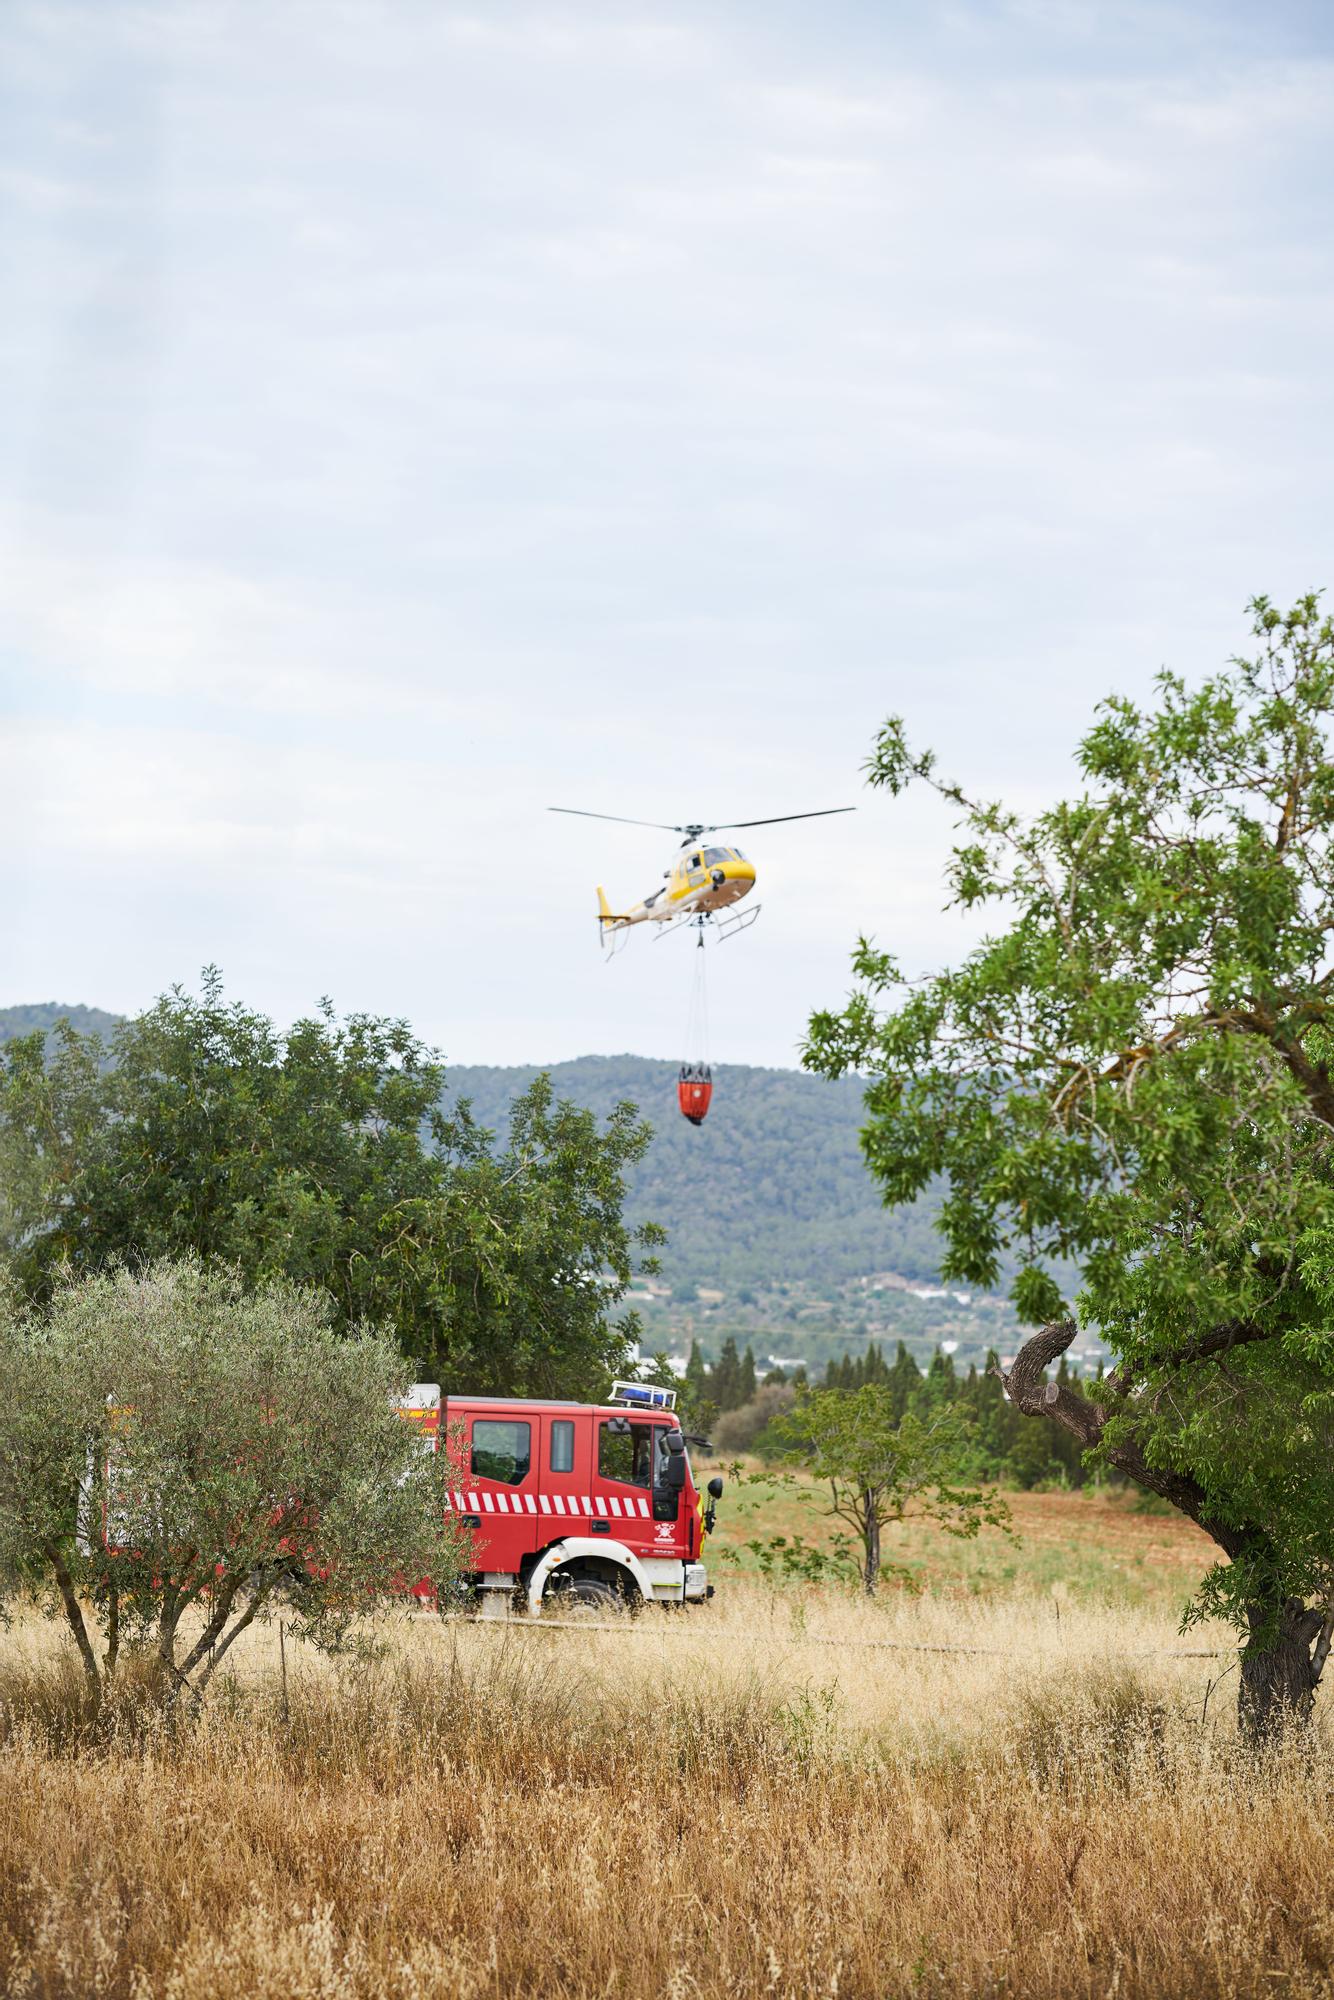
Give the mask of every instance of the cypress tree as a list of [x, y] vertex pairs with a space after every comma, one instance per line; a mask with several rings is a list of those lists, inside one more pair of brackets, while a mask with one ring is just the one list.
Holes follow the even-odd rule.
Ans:
[[951, 1358], [938, 1346], [933, 1355], [926, 1377], [926, 1392], [929, 1403], [933, 1406], [957, 1399], [958, 1383]]
[[901, 1339], [897, 1346], [896, 1358], [888, 1378], [892, 1396], [892, 1407], [896, 1421], [900, 1421], [913, 1404], [922, 1385], [921, 1371]]
[[880, 1348], [875, 1342], [869, 1342], [863, 1366], [862, 1377], [864, 1383], [874, 1383], [887, 1384], [890, 1379], [890, 1372]]
[[739, 1395], [741, 1366], [734, 1337], [728, 1336], [723, 1345], [718, 1363], [711, 1372], [709, 1386], [712, 1399], [720, 1412], [738, 1407], [743, 1398]]

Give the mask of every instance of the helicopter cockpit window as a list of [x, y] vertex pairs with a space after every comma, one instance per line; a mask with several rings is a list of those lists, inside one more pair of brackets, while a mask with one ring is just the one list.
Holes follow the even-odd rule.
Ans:
[[733, 858], [727, 849], [719, 847], [712, 847], [705, 850], [703, 856], [704, 865], [711, 866], [725, 864]]
[[697, 852], [689, 857], [688, 867], [693, 868], [698, 868], [701, 864], [701, 855]]

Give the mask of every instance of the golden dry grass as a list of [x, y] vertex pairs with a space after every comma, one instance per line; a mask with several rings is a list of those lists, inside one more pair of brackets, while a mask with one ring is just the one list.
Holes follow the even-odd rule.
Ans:
[[1222, 1634], [1182, 1640], [1161, 1608], [1094, 1603], [1013, 1587], [988, 1599], [895, 1595], [871, 1606], [833, 1593], [782, 1594], [736, 1580], [704, 1611], [653, 1612], [614, 1632], [406, 1620], [380, 1663], [338, 1667], [289, 1647], [288, 1715], [284, 1719], [273, 1632], [252, 1634], [235, 1675], [199, 1722], [170, 1731], [127, 1705], [79, 1741], [78, 1693], [51, 1627], [24, 1625], [0, 1647], [0, 1982], [5, 1995], [334, 2000], [333, 1996], [675, 1996], [1119, 1995], [1267, 1995], [1334, 1991], [1334, 1748], [1320, 1732], [1257, 1775], [1234, 1742], [1231, 1675], [1203, 1705], [1228, 1656]]

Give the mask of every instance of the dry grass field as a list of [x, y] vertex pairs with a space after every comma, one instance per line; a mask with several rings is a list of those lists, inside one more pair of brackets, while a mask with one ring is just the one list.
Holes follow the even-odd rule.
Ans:
[[[167, 1728], [134, 1704], [89, 1728], [55, 1630], [34, 1620], [0, 1641], [0, 1984], [8, 1995], [179, 2000], [471, 1996], [842, 1996], [1251, 1996], [1334, 1992], [1334, 1742], [1321, 1730], [1258, 1774], [1237, 1749], [1233, 1724], [1227, 1636], [1177, 1633], [1174, 1609], [1205, 1551], [1184, 1528], [1099, 1501], [1060, 1496], [1023, 1504], [1024, 1546], [989, 1556], [997, 1575], [948, 1574], [920, 1595], [894, 1590], [872, 1605], [832, 1590], [781, 1591], [727, 1577], [707, 1610], [650, 1612], [622, 1629], [553, 1629], [406, 1618], [378, 1663], [334, 1665], [289, 1646], [285, 1706], [274, 1632], [251, 1633], [237, 1671], [199, 1721]], [[1083, 1541], [1132, 1574], [1080, 1589]], [[1065, 1576], [1053, 1579], [1043, 1531], [1061, 1553]]]
[[[913, 1521], [884, 1533], [884, 1559], [906, 1569], [920, 1587], [987, 1595], [998, 1589], [1050, 1590], [1082, 1600], [1158, 1605], [1175, 1613], [1216, 1552], [1206, 1536], [1185, 1518], [1157, 1504], [1151, 1512], [1131, 1489], [1089, 1488], [1072, 1492], [1012, 1493], [1007, 1496], [1015, 1532], [1012, 1538], [986, 1532], [971, 1542], [945, 1535], [925, 1522]], [[742, 1483], [731, 1482], [719, 1513], [717, 1533], [709, 1554], [735, 1549], [743, 1573], [756, 1567], [744, 1544], [753, 1536], [799, 1535], [808, 1543], [823, 1547], [838, 1524], [826, 1512], [823, 1490], [804, 1477], [775, 1481], [752, 1461], [744, 1461]]]

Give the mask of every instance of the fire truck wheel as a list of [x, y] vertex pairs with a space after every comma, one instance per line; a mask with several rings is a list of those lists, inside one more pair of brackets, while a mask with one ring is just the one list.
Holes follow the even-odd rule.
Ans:
[[602, 1578], [588, 1575], [561, 1576], [558, 1572], [550, 1581], [545, 1594], [560, 1610], [603, 1614], [622, 1610], [625, 1606], [622, 1596], [611, 1583]]

